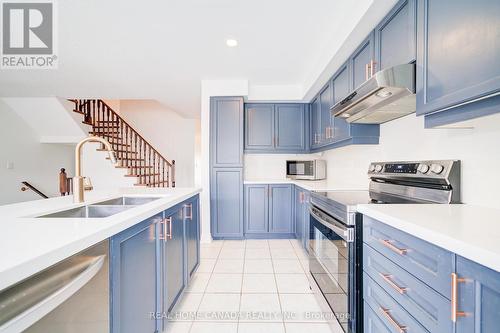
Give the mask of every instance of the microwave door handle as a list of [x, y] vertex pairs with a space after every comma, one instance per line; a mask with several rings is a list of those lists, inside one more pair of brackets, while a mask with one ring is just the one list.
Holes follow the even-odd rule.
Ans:
[[318, 221], [325, 226], [341, 237], [344, 241], [348, 242], [352, 242], [353, 241], [351, 236], [350, 236], [348, 228], [346, 226], [345, 228], [337, 226], [327, 222], [316, 214], [314, 213], [312, 209], [309, 209], [310, 214]]

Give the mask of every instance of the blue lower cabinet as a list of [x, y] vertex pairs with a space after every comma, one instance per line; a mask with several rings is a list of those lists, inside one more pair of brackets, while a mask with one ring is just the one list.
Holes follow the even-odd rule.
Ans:
[[364, 302], [364, 307], [363, 311], [364, 316], [363, 331], [365, 333], [392, 333], [393, 331], [387, 327], [387, 326], [368, 304], [367, 302]]
[[457, 256], [456, 276], [457, 278], [457, 294], [458, 300], [456, 309], [451, 309], [457, 313], [456, 322], [456, 333], [481, 333], [498, 332], [499, 328], [500, 314], [500, 273], [461, 257]]
[[187, 269], [187, 276], [189, 280], [195, 271], [199, 263], [200, 255], [200, 240], [199, 197], [197, 196], [192, 200], [190, 200], [183, 205], [184, 213], [184, 218], [186, 238], [186, 247]]
[[245, 189], [245, 238], [272, 238], [293, 237], [295, 232], [294, 227], [294, 222], [293, 199], [294, 201], [293, 185], [287, 184], [246, 184]]
[[[371, 329], [373, 330], [370, 331], [365, 328], [365, 332], [404, 332], [429, 333], [422, 325], [388, 294], [368, 275], [364, 272], [363, 277], [363, 296], [365, 301], [374, 313], [372, 314], [368, 311], [368, 315], [374, 317], [378, 317], [379, 321], [375, 321], [371, 325], [375, 324], [381, 328], [380, 331]], [[367, 318], [365, 316], [365, 324]]]
[[451, 299], [451, 293], [450, 278], [451, 274], [454, 270], [455, 257], [453, 253], [392, 227], [364, 215], [363, 220], [363, 241], [371, 247], [416, 277], [448, 299]]
[[177, 207], [173, 210], [167, 210], [165, 213], [165, 221], [164, 225], [166, 230], [164, 236], [165, 240], [163, 243], [162, 250], [163, 277], [165, 281], [163, 290], [165, 294], [163, 307], [164, 311], [169, 312], [172, 308], [185, 287], [184, 253], [184, 210], [183, 206]]
[[309, 228], [309, 210], [308, 206], [309, 198], [309, 191], [303, 189], [295, 185], [294, 190], [294, 210], [295, 230], [295, 234], [296, 238], [300, 241], [303, 247], [306, 251], [308, 250]]
[[415, 277], [366, 244], [363, 245], [363, 265], [365, 273], [369, 276], [422, 325], [431, 333], [453, 333], [453, 324], [450, 319], [450, 314], [451, 302]]
[[245, 234], [252, 234], [267, 233], [269, 224], [269, 185], [265, 184], [257, 184], [253, 185], [245, 185]]
[[244, 204], [243, 199], [244, 195], [243, 190], [243, 168], [213, 168], [212, 172], [210, 188], [211, 214], [211, 229], [212, 237], [216, 239], [226, 238], [241, 239], [243, 236], [243, 224]]
[[163, 215], [159, 214], [112, 237], [110, 243], [110, 268], [111, 332], [116, 333], [156, 332], [160, 326], [157, 320], [152, 319], [151, 315], [160, 311], [157, 295], [159, 288], [157, 258], [159, 253], [158, 244], [158, 239], [160, 235], [160, 225]]
[[293, 227], [292, 198], [292, 185], [285, 184], [281, 185], [269, 185], [269, 192], [270, 199], [269, 206], [269, 232], [274, 233], [294, 233]]

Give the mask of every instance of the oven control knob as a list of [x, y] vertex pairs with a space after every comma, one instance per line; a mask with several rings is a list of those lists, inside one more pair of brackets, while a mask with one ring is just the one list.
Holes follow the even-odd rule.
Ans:
[[444, 168], [442, 165], [438, 164], [432, 164], [430, 168], [431, 172], [435, 174], [439, 174], [443, 172]]
[[419, 164], [418, 168], [416, 169], [420, 172], [424, 174], [428, 172], [430, 168], [427, 164]]
[[371, 164], [370, 164], [369, 168], [369, 172], [374, 172], [375, 170], [375, 165]]
[[378, 164], [376, 165], [375, 166], [375, 172], [381, 172], [383, 170], [383, 166]]

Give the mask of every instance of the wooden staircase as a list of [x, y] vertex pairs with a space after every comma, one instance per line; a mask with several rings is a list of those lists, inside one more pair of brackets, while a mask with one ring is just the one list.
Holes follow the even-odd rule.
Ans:
[[[110, 107], [103, 100], [97, 99], [73, 99], [69, 100], [75, 104], [74, 112], [80, 113], [83, 117], [83, 123], [92, 126], [92, 130], [89, 134], [105, 138], [112, 146], [116, 154], [118, 162], [116, 168], [126, 168], [128, 171], [126, 177], [133, 177], [137, 178], [136, 186], [159, 187], [175, 187], [175, 160], [170, 161], [165, 158], [134, 129]], [[105, 151], [104, 146], [98, 149], [98, 151]]]

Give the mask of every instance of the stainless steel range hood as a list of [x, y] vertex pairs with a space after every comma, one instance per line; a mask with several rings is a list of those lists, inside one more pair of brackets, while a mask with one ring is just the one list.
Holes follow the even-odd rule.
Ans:
[[416, 108], [415, 87], [415, 64], [404, 64], [382, 70], [373, 75], [372, 77], [361, 85], [352, 93], [344, 99], [336, 104], [331, 109], [331, 114], [336, 117], [344, 118], [350, 123], [378, 124], [386, 122], [406, 115], [415, 112]]

